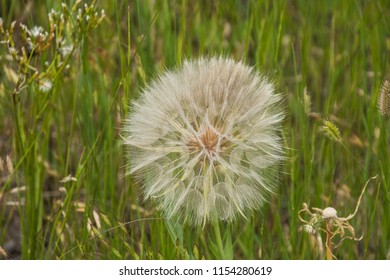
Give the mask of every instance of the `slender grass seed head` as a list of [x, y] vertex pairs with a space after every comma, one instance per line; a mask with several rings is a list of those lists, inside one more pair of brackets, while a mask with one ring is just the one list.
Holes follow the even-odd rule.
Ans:
[[342, 139], [340, 131], [338, 127], [331, 121], [327, 119], [323, 119], [323, 124], [320, 130], [330, 139], [337, 142], [342, 142]]
[[378, 107], [380, 112], [383, 116], [390, 115], [390, 81], [385, 79], [381, 87], [378, 102]]
[[184, 62], [181, 68], [166, 72], [144, 89], [138, 101], [133, 102], [131, 112], [126, 120], [124, 128], [124, 144], [129, 150], [130, 173], [140, 180], [144, 197], [155, 201], [159, 209], [168, 218], [176, 218], [193, 225], [204, 224], [221, 220], [231, 221], [238, 215], [245, 216], [250, 212], [259, 208], [275, 193], [278, 174], [278, 164], [283, 158], [283, 146], [281, 136], [281, 125], [284, 115], [280, 105], [282, 97], [275, 93], [273, 85], [263, 76], [253, 69], [239, 62], [223, 58], [202, 58], [198, 60]]

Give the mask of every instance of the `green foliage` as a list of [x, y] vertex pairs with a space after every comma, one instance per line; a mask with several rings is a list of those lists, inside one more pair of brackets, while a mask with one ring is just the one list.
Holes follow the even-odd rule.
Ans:
[[[378, 174], [378, 180], [369, 184], [352, 223], [357, 236], [365, 235], [360, 242], [346, 241], [332, 252], [339, 259], [387, 259], [390, 253], [390, 178], [389, 119], [378, 111], [378, 99], [383, 82], [389, 74], [390, 58], [389, 23], [390, 2], [385, 0], [373, 1], [254, 1], [98, 1], [84, 8], [84, 2], [69, 0], [65, 8], [57, 1], [0, 1], [0, 160], [0, 258], [47, 259], [210, 259], [214, 258], [257, 259], [316, 259], [321, 257], [299, 219], [298, 214], [303, 202], [319, 208], [334, 207], [342, 218], [353, 212], [360, 193], [367, 179]], [[178, 227], [176, 223], [163, 220], [153, 205], [139, 197], [139, 184], [125, 175], [127, 162], [121, 143], [120, 130], [131, 100], [137, 97], [139, 90], [166, 68], [176, 67], [183, 59], [215, 54], [240, 59], [269, 75], [286, 98], [284, 104], [288, 114], [285, 124], [285, 142], [288, 159], [281, 169], [279, 195], [271, 199], [262, 211], [230, 224], [219, 223], [220, 241], [211, 225], [200, 228]], [[319, 133], [324, 118], [331, 120], [330, 132], [342, 131], [342, 146]], [[31, 32], [34, 26], [41, 26], [48, 36], [38, 42]], [[49, 16], [52, 10], [57, 11], [56, 17]]]

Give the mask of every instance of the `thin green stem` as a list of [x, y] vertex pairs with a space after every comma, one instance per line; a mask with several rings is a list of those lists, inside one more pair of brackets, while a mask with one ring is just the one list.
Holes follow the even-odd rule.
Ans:
[[224, 248], [221, 235], [218, 221], [213, 223], [213, 227], [215, 235], [217, 246], [219, 250], [221, 259], [225, 259], [225, 255]]

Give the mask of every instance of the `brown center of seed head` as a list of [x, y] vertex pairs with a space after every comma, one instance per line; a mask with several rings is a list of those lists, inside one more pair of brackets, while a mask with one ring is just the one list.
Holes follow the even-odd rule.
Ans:
[[194, 136], [191, 137], [187, 144], [188, 148], [189, 147], [190, 151], [201, 151], [199, 150], [205, 149], [209, 155], [210, 154], [215, 153], [217, 144], [218, 143], [219, 135], [213, 131], [209, 128], [206, 128], [205, 132], [201, 135], [200, 134], [199, 140]]

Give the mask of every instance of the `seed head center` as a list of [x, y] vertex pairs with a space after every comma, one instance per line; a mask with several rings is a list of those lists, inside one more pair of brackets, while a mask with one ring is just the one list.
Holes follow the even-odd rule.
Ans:
[[217, 148], [220, 136], [214, 131], [209, 128], [205, 128], [207, 129], [198, 137], [192, 136], [188, 142], [187, 145], [189, 147], [190, 151], [199, 151], [197, 152], [203, 151], [208, 155], [213, 155], [217, 153]]

